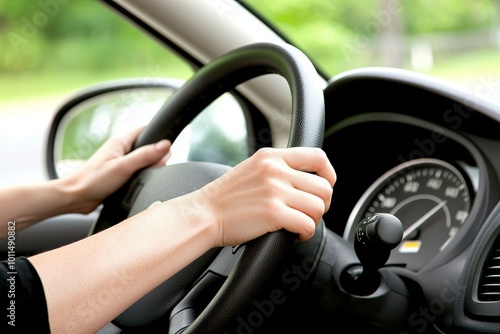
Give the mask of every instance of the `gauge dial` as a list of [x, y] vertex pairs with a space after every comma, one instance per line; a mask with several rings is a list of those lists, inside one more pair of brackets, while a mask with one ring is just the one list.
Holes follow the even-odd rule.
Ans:
[[400, 219], [403, 225], [404, 232], [401, 244], [393, 250], [387, 264], [392, 265], [402, 265], [412, 270], [418, 270], [434, 256], [446, 248], [464, 224], [470, 212], [471, 204], [471, 190], [463, 174], [454, 166], [441, 160], [433, 159], [419, 159], [404, 163], [387, 172], [374, 183], [365, 193], [356, 205], [349, 219], [344, 236], [348, 240], [353, 241], [357, 224], [365, 217], [374, 213], [391, 213]]

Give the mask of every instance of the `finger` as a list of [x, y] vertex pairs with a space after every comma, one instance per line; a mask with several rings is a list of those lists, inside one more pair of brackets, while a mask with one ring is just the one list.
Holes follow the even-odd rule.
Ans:
[[170, 152], [171, 142], [168, 140], [162, 140], [154, 144], [146, 145], [136, 149], [119, 159], [122, 159], [123, 165], [129, 172], [134, 172], [142, 168], [153, 165], [157, 163], [166, 156]]
[[[251, 213], [244, 210], [244, 215], [249, 216], [254, 216], [255, 224], [240, 224], [235, 231], [227, 233], [228, 226], [232, 225], [235, 221], [223, 223], [226, 227], [221, 227], [221, 231], [225, 230], [221, 245], [232, 244], [236, 244], [253, 239], [268, 232], [274, 232], [283, 229], [295, 234], [299, 240], [306, 240], [313, 236], [317, 223], [315, 220], [303, 212], [289, 206], [281, 200], [270, 200], [263, 206], [254, 202], [248, 203], [246, 207], [267, 208], [263, 210], [255, 210]], [[226, 219], [224, 216], [221, 221]]]
[[159, 167], [166, 165], [167, 161], [169, 160], [172, 155], [172, 151], [170, 150], [169, 150], [166, 155], [163, 156], [158, 162], [154, 163], [154, 165], [152, 166]]
[[319, 198], [323, 201], [325, 208], [325, 213], [329, 208], [331, 203], [332, 191], [332, 186], [328, 180], [318, 175], [299, 171], [296, 170], [292, 170], [291, 177], [292, 186], [297, 189], [311, 194]]
[[129, 152], [131, 149], [135, 141], [139, 135], [144, 129], [146, 125], [142, 125], [142, 126], [137, 127], [132, 130], [127, 132], [122, 135], [117, 137], [117, 139], [119, 139], [123, 145], [125, 150], [125, 152]]
[[[265, 216], [264, 220], [272, 221], [270, 232], [279, 228], [283, 228], [298, 235], [299, 240], [307, 240], [313, 235], [316, 227], [325, 211], [325, 204], [322, 198], [292, 187], [288, 183], [277, 182], [273, 184], [270, 196], [266, 196], [266, 198], [258, 197], [266, 203], [263, 206], [267, 209], [262, 212]], [[280, 194], [277, 198], [271, 194]]]
[[280, 218], [282, 222], [283, 228], [293, 233], [297, 234], [297, 238], [300, 240], [308, 240], [313, 236], [318, 222], [313, 219], [299, 210], [296, 210], [290, 207], [288, 207], [281, 211], [282, 215]]
[[286, 196], [283, 200], [287, 206], [303, 213], [315, 221], [319, 221], [323, 215], [326, 211], [327, 207], [324, 199], [313, 194], [296, 189], [288, 191]]
[[281, 153], [284, 160], [291, 168], [306, 172], [315, 173], [324, 178], [329, 182], [331, 187], [333, 187], [337, 178], [335, 171], [324, 151], [319, 148], [315, 148], [295, 147], [286, 149]]

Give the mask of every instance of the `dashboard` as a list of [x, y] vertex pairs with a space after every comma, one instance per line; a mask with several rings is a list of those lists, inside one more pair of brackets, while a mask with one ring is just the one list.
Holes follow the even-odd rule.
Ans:
[[[466, 262], [471, 267], [490, 252], [491, 238], [478, 246], [480, 237], [488, 239], [485, 235], [497, 235], [500, 228], [486, 226], [490, 215], [500, 199], [500, 117], [496, 107], [466, 94], [449, 84], [418, 74], [398, 70], [367, 68], [344, 73], [332, 79], [325, 90], [326, 120], [324, 148], [337, 173], [338, 179], [333, 191], [332, 206], [323, 218], [325, 226], [352, 244], [355, 239], [358, 222], [373, 213], [390, 213], [399, 218], [403, 226], [403, 240], [393, 249], [385, 266], [416, 284], [427, 300], [442, 300], [440, 294], [446, 287], [445, 281], [463, 285], [464, 292], [461, 297], [467, 311], [455, 318], [467, 322], [472, 313], [479, 318], [498, 314], [499, 307], [477, 302], [478, 279], [466, 278], [462, 273]], [[451, 318], [441, 317], [445, 327], [450, 326]], [[481, 275], [482, 269], [478, 267], [469, 277]], [[453, 305], [442, 306], [452, 314]]]
[[[392, 78], [390, 71], [384, 70], [369, 69], [346, 74], [342, 77], [333, 79], [325, 91], [326, 111], [326, 126], [323, 146], [338, 174], [338, 179], [334, 191], [333, 207], [325, 216], [326, 226], [347, 239], [352, 239], [354, 226], [365, 216], [376, 211], [400, 214], [406, 232], [404, 239], [408, 241], [400, 251], [409, 254], [419, 253], [429, 246], [410, 242], [414, 241], [425, 242], [417, 236], [425, 233], [428, 227], [431, 234], [439, 233], [444, 240], [435, 240], [435, 249], [429, 256], [450, 248], [460, 240], [461, 235], [478, 230], [479, 226], [474, 227], [472, 221], [484, 219], [484, 212], [491, 210], [491, 204], [498, 200], [498, 177], [500, 158], [497, 153], [500, 148], [500, 125], [483, 113], [478, 112], [461, 100], [460, 91], [455, 91], [450, 87], [448, 91], [439, 92], [432, 86], [433, 82], [414, 74], [398, 70]], [[414, 270], [420, 269], [424, 263], [411, 265], [394, 261], [396, 265], [409, 266]], [[419, 226], [414, 225], [420, 219]]]
[[[368, 215], [375, 213], [390, 213], [398, 217], [402, 222], [404, 231], [402, 243], [392, 252], [387, 265], [399, 266], [416, 272], [429, 263], [437, 255], [454, 247], [473, 227], [471, 223], [477, 215], [474, 205], [476, 198], [480, 198], [479, 185], [483, 179], [488, 177], [487, 167], [479, 152], [469, 141], [443, 128], [432, 128], [429, 124], [410, 117], [387, 113], [373, 113], [368, 115], [364, 114], [346, 121], [342, 128], [332, 128], [325, 140], [325, 145], [338, 174], [338, 183], [335, 190], [344, 195], [349, 194], [351, 198], [342, 200], [342, 205], [338, 208], [346, 222], [341, 233], [344, 238], [352, 242], [355, 236], [357, 224]], [[334, 229], [338, 228], [330, 223], [327, 217], [326, 223], [329, 228]], [[349, 145], [338, 145], [338, 143], [354, 143]]]

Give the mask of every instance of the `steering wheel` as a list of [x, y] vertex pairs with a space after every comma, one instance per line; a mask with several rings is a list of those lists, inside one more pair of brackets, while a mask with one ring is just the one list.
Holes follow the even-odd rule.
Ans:
[[[283, 230], [267, 234], [239, 247], [227, 247], [211, 250], [142, 298], [114, 320], [114, 324], [121, 328], [144, 328], [164, 320], [170, 324], [170, 333], [219, 333], [251, 304], [290, 249], [296, 237]], [[286, 44], [257, 43], [238, 48], [216, 59], [202, 68], [171, 97], [135, 141], [134, 149], [167, 138], [173, 141], [188, 124], [207, 106], [221, 95], [247, 80], [266, 74], [278, 74], [285, 78], [291, 90], [292, 102], [291, 129], [287, 147], [322, 147], [324, 131], [324, 99], [315, 68], [306, 56], [293, 46]], [[229, 170], [229, 166], [211, 163], [194, 162], [168, 165], [159, 168], [148, 168], [137, 173], [118, 191], [105, 200], [103, 207], [92, 233], [96, 233], [147, 208], [154, 202], [163, 201], [193, 191], [214, 180]], [[198, 304], [203, 299], [208, 299], [200, 315], [196, 314], [189, 303]], [[205, 290], [207, 286], [215, 287], [216, 297], [206, 297]], [[222, 275], [228, 278], [221, 280]]]

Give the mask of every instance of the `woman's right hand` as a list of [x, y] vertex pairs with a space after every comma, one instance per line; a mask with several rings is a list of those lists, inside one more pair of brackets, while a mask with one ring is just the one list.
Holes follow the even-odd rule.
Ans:
[[316, 226], [330, 206], [333, 187], [336, 181], [336, 174], [324, 151], [318, 148], [295, 147], [282, 149], [272, 148], [263, 148], [219, 178], [204, 187], [196, 194], [203, 197], [198, 203], [206, 208], [216, 225], [216, 235], [215, 246], [235, 245], [244, 243], [267, 233], [276, 231], [283, 228], [297, 234], [300, 240], [307, 240], [313, 236]]

